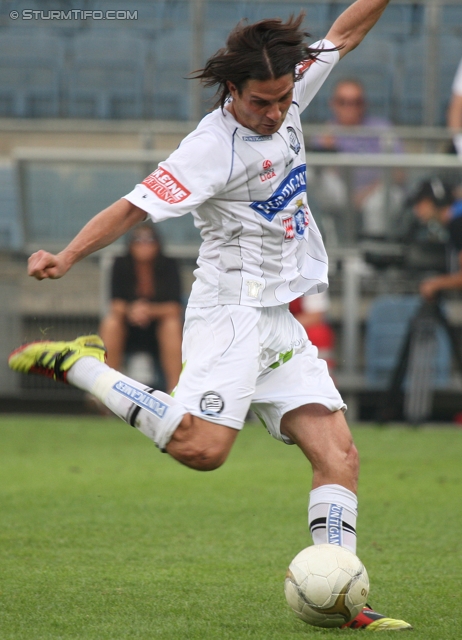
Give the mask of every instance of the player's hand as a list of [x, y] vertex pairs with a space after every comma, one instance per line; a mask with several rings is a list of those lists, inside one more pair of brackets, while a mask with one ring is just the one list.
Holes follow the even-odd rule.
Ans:
[[433, 300], [439, 289], [434, 279], [429, 279], [421, 282], [419, 289], [422, 296], [428, 301]]
[[140, 327], [144, 328], [148, 326], [152, 320], [151, 313], [151, 306], [149, 302], [141, 299], [137, 300], [130, 305], [127, 312], [127, 321], [131, 324]]
[[39, 280], [48, 279], [46, 278], [55, 279], [60, 278], [66, 273], [69, 268], [64, 258], [60, 254], [56, 255], [50, 253], [43, 250], [39, 250], [31, 255], [28, 261], [28, 275]]

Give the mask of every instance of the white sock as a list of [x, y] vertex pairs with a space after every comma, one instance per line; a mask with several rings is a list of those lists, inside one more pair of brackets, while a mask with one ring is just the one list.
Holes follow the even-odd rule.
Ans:
[[318, 487], [310, 492], [308, 520], [310, 530], [314, 544], [330, 543], [345, 547], [356, 554], [356, 538], [357, 498], [355, 494], [341, 485], [331, 484]]
[[68, 372], [67, 379], [69, 383], [94, 395], [113, 412], [129, 424], [135, 427], [154, 442], [161, 450], [165, 448], [186, 412], [185, 408], [173, 398], [161, 391], [156, 391], [122, 374], [91, 357], [83, 357], [74, 364]]

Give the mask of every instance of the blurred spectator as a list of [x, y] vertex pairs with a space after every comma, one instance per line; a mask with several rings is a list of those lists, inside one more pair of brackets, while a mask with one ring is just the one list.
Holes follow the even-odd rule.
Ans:
[[452, 129], [459, 130], [459, 132], [453, 136], [454, 151], [460, 156], [462, 156], [462, 134], [460, 131], [462, 129], [462, 59], [455, 74], [455, 75], [452, 87], [452, 93], [447, 115], [447, 126]]
[[[403, 191], [400, 184], [403, 180], [402, 172], [394, 172], [394, 184], [391, 185], [387, 196], [385, 192], [382, 169], [366, 167], [352, 170], [350, 187], [335, 170], [325, 170], [321, 179], [323, 183], [323, 194], [318, 196], [322, 205], [328, 208], [336, 208], [341, 216], [351, 197], [354, 207], [361, 213], [362, 221], [361, 234], [368, 236], [383, 236], [387, 234], [388, 228], [387, 218], [385, 210], [388, 206], [388, 213], [397, 214], [402, 207], [403, 199]], [[385, 119], [367, 114], [367, 101], [363, 86], [358, 79], [342, 79], [335, 86], [329, 104], [334, 117], [328, 123], [345, 127], [366, 126], [387, 130], [391, 124]], [[313, 145], [315, 150], [360, 154], [370, 154], [390, 152], [399, 153], [403, 151], [401, 143], [390, 134], [352, 135], [334, 134], [314, 138]]]
[[[108, 365], [118, 370], [123, 369], [124, 360], [128, 364], [128, 356], [132, 356], [132, 365], [138, 365], [144, 384], [153, 384], [155, 376], [155, 364], [160, 367], [165, 389], [169, 392], [176, 386], [181, 369], [181, 348], [182, 314], [180, 280], [176, 261], [163, 255], [159, 237], [152, 225], [143, 224], [134, 229], [130, 237], [127, 254], [116, 258], [113, 265], [111, 283], [111, 300], [109, 314], [101, 321], [100, 334], [104, 341], [108, 350], [107, 361]], [[154, 365], [154, 372], [148, 365]], [[145, 362], [150, 355], [151, 361]]]
[[334, 351], [335, 345], [335, 336], [333, 331], [326, 319], [326, 314], [329, 308], [329, 299], [327, 291], [324, 292], [300, 297], [292, 301], [289, 306], [290, 311], [305, 329], [309, 339], [318, 349], [318, 356], [326, 361], [331, 375], [335, 367]]
[[455, 199], [453, 189], [439, 178], [435, 177], [431, 179], [423, 181], [409, 199], [415, 215], [421, 223], [427, 226], [432, 234], [441, 236], [441, 229], [445, 230], [448, 259], [447, 273], [428, 278], [422, 281], [420, 288], [421, 295], [428, 300], [432, 300], [440, 291], [462, 289], [462, 200]]

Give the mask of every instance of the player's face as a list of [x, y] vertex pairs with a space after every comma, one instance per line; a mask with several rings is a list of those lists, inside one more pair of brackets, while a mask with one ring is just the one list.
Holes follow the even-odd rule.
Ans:
[[240, 93], [234, 84], [228, 81], [228, 87], [232, 97], [232, 101], [227, 108], [231, 111], [237, 121], [245, 127], [262, 135], [270, 135], [278, 131], [281, 126], [292, 103], [294, 83], [294, 78], [292, 74], [288, 74], [276, 79], [262, 81], [251, 79], [246, 82]]

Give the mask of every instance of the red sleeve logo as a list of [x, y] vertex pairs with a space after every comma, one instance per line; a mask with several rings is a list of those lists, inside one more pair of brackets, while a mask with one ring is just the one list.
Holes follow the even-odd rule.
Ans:
[[297, 66], [296, 70], [299, 75], [303, 75], [311, 66], [316, 61], [312, 59], [308, 59], [303, 61]]
[[191, 195], [190, 191], [185, 188], [182, 184], [167, 171], [159, 166], [158, 168], [143, 181], [142, 184], [149, 188], [158, 197], [169, 204], [175, 204], [181, 202]]

